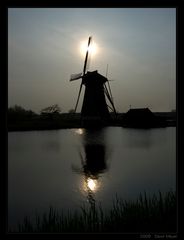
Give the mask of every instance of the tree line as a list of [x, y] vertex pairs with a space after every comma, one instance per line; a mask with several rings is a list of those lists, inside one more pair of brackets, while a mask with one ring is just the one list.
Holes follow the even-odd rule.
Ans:
[[[15, 105], [13, 106], [8, 108], [8, 121], [12, 121], [27, 120], [31, 120], [41, 118], [51, 119], [55, 117], [60, 116], [62, 112], [61, 108], [57, 105], [59, 104], [55, 104], [53, 105], [52, 105], [42, 109], [39, 114], [31, 110], [27, 110], [22, 107], [23, 106]], [[74, 111], [75, 110], [71, 109], [67, 112], [69, 113], [73, 113]]]

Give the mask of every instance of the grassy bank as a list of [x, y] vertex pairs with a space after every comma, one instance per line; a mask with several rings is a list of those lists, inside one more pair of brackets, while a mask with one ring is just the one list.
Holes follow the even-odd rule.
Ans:
[[[58, 129], [77, 128], [82, 128], [85, 126], [81, 123], [81, 119], [77, 117], [78, 118], [64, 117], [66, 118], [52, 119], [52, 120], [36, 118], [36, 119], [27, 120], [23, 120], [8, 122], [8, 130], [9, 132], [14, 131], [23, 131], [42, 130], [51, 130]], [[120, 117], [116, 119], [112, 119], [104, 126], [112, 126], [131, 127], [135, 127], [133, 126], [126, 126], [122, 121], [121, 117]], [[153, 127], [163, 127], [176, 126], [176, 121], [173, 120], [167, 121], [167, 119], [165, 125], [157, 125]], [[137, 127], [140, 128], [148, 128], [145, 126], [141, 126], [143, 127]], [[97, 125], [93, 125], [97, 127], [99, 126]]]
[[31, 223], [29, 217], [25, 217], [24, 222], [18, 226], [18, 232], [42, 232], [46, 233], [51, 232], [76, 233], [82, 232], [83, 233], [87, 233], [120, 232], [124, 233], [131, 232], [176, 232], [176, 198], [175, 193], [170, 191], [163, 195], [160, 193], [149, 198], [146, 194], [141, 194], [137, 200], [133, 201], [126, 201], [117, 197], [115, 199], [110, 210], [108, 211], [103, 210], [100, 204], [95, 204], [89, 206], [83, 205], [80, 209], [73, 212], [68, 211], [67, 215], [60, 213], [54, 208], [50, 207], [49, 211], [41, 216], [35, 216], [35, 221]]

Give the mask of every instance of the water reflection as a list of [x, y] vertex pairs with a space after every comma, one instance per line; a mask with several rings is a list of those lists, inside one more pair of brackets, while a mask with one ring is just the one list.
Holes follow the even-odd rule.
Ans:
[[79, 151], [79, 154], [81, 162], [81, 167], [77, 167], [73, 165], [72, 166], [72, 170], [75, 172], [83, 175], [83, 179], [82, 188], [85, 193], [87, 193], [87, 198], [92, 207], [95, 203], [95, 193], [100, 189], [101, 185], [100, 180], [101, 174], [107, 171], [108, 170], [106, 158], [106, 147], [105, 142], [104, 133], [103, 129], [95, 130], [88, 130], [78, 129], [77, 132], [81, 135], [82, 139], [82, 150]]
[[126, 138], [125, 145], [130, 148], [141, 148], [146, 149], [150, 148], [153, 140], [152, 139], [152, 131], [149, 129], [128, 129], [128, 132], [126, 128]]
[[87, 181], [87, 188], [89, 188], [92, 192], [96, 191], [97, 187], [97, 180], [95, 179], [88, 178]]
[[77, 129], [76, 128], [75, 133], [76, 133], [80, 135], [82, 135], [83, 134], [85, 130], [81, 128]]

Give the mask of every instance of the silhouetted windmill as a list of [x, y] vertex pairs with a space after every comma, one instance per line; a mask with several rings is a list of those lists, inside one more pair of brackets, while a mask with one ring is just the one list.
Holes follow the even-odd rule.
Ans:
[[[81, 112], [82, 119], [89, 119], [87, 120], [94, 119], [109, 119], [110, 116], [108, 108], [110, 108], [115, 114], [116, 112], [115, 107], [113, 101], [112, 95], [109, 83], [107, 78], [98, 73], [97, 70], [92, 72], [87, 71], [89, 72], [86, 73], [86, 68], [88, 59], [89, 49], [92, 37], [90, 35], [88, 42], [88, 44], [84, 63], [83, 72], [84, 73], [75, 74], [71, 75], [71, 77], [70, 81], [73, 81], [81, 78], [82, 79], [75, 107], [75, 112], [76, 112], [81, 92], [83, 84], [84, 86], [85, 84], [85, 90], [83, 102]], [[107, 98], [111, 106], [107, 105], [106, 101], [106, 97]], [[106, 87], [106, 82], [108, 82], [108, 84]]]

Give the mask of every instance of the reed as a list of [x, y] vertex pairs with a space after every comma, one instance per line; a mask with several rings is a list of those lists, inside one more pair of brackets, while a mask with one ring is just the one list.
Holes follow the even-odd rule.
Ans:
[[96, 233], [119, 232], [123, 233], [142, 232], [176, 232], [176, 197], [175, 192], [170, 191], [163, 195], [161, 192], [150, 197], [148, 197], [146, 193], [142, 194], [134, 201], [127, 201], [116, 196], [114, 200], [111, 208], [109, 211], [105, 211], [102, 207], [100, 203], [98, 205], [95, 203], [89, 206], [83, 204], [80, 209], [73, 212], [68, 210], [67, 214], [58, 211], [52, 207], [50, 207], [48, 213], [45, 213], [41, 216], [36, 215], [34, 223], [26, 216], [23, 223], [19, 225], [17, 232], [36, 233], [59, 233], [57, 232], [66, 233]]

